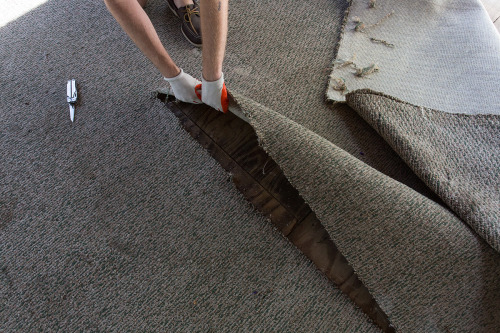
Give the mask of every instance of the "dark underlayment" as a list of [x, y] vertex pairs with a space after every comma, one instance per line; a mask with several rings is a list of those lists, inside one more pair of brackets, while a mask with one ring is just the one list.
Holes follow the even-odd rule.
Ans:
[[333, 242], [317, 217], [287, 180], [279, 166], [266, 153], [258, 144], [258, 138], [250, 125], [230, 112], [222, 114], [205, 105], [197, 105], [173, 102], [174, 97], [164, 90], [158, 93], [158, 98], [166, 103], [169, 110], [176, 115], [185, 130], [213, 156], [223, 168], [231, 174], [231, 179], [238, 189], [256, 209], [269, 218], [270, 222], [314, 263], [318, 269], [322, 272], [385, 332], [395, 331], [385, 315]]

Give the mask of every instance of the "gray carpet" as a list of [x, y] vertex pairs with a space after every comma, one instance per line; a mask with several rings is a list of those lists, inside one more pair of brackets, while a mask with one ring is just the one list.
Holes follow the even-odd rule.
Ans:
[[[99, 1], [50, 1], [0, 28], [0, 313], [0, 332], [55, 331], [299, 331], [369, 332], [377, 330], [361, 312], [259, 214], [242, 197], [216, 162], [180, 128], [175, 117], [149, 94], [163, 83], [157, 72], [132, 44]], [[150, 4], [148, 10], [161, 35], [173, 45], [173, 55], [188, 67], [188, 61], [199, 59], [199, 51], [190, 47], [180, 33], [178, 24], [161, 0]], [[80, 105], [76, 109], [76, 122], [71, 124], [66, 99], [66, 80], [75, 77], [79, 86]], [[3, 1], [0, 8], [6, 8], [10, 3]]]
[[[99, 2], [50, 2], [2, 28], [0, 80], [2, 120], [2, 151], [6, 157], [0, 163], [2, 207], [2, 249], [2, 317], [7, 318], [5, 330], [14, 330], [16, 324], [32, 329], [83, 328], [99, 330], [157, 330], [182, 327], [186, 330], [239, 329], [298, 331], [365, 331], [374, 329], [356, 309], [292, 248], [249, 208], [215, 163], [179, 129], [173, 117], [145, 95], [161, 82], [156, 70], [143, 58]], [[500, 256], [445, 207], [431, 200], [436, 197], [376, 132], [351, 107], [325, 104], [324, 93], [347, 2], [318, 0], [313, 3], [289, 0], [278, 3], [272, 1], [230, 2], [230, 26], [225, 71], [227, 83], [256, 130], [264, 146], [306, 200], [399, 331], [493, 331], [499, 326]], [[163, 2], [154, 2], [147, 9], [174, 59], [189, 73], [200, 75], [201, 54], [186, 43]], [[74, 75], [80, 84], [81, 105], [77, 111], [77, 122], [71, 127], [65, 97], [65, 81]], [[193, 311], [194, 304], [207, 310]]]

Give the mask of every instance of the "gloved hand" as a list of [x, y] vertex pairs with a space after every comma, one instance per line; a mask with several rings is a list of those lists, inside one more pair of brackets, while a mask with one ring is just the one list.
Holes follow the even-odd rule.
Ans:
[[226, 113], [228, 110], [228, 96], [226, 87], [224, 81], [224, 75], [222, 74], [220, 79], [216, 81], [207, 81], [202, 77], [202, 84], [198, 84], [195, 88], [196, 95], [202, 100], [202, 102], [210, 106], [219, 111]]
[[177, 99], [184, 102], [197, 104], [201, 104], [202, 102], [195, 92], [195, 87], [201, 83], [199, 80], [186, 73], [181, 69], [181, 73], [172, 78], [168, 78], [164, 77], [165, 80], [170, 83], [173, 93]]

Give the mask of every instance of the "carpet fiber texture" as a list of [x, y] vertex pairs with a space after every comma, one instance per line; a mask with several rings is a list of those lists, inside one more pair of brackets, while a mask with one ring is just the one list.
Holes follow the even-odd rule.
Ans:
[[[49, 1], [0, 28], [0, 313], [0, 332], [96, 331], [104, 332], [145, 331], [189, 332], [204, 331], [347, 331], [370, 332], [378, 331], [364, 314], [246, 202], [217, 163], [181, 129], [175, 117], [150, 94], [163, 80], [121, 30], [101, 1]], [[188, 44], [180, 32], [179, 23], [162, 0], [148, 4], [148, 12], [161, 33], [181, 59], [198, 60], [199, 52]], [[66, 94], [66, 79], [76, 78], [79, 93], [75, 124], [70, 122]], [[11, 3], [2, 1], [0, 12]]]

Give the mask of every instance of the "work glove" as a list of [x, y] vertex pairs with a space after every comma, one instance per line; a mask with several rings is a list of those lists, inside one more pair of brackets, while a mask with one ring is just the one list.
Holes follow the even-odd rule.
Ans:
[[207, 81], [202, 77], [202, 84], [198, 84], [195, 88], [196, 95], [206, 104], [221, 112], [226, 113], [228, 110], [228, 95], [226, 87], [224, 81], [224, 75], [222, 74], [220, 79], [213, 81]]
[[172, 89], [173, 94], [176, 98], [178, 100], [189, 103], [200, 104], [202, 103], [201, 99], [197, 95], [195, 91], [195, 87], [201, 83], [199, 80], [186, 73], [181, 69], [181, 72], [177, 76], [170, 78], [163, 77], [170, 85]]

